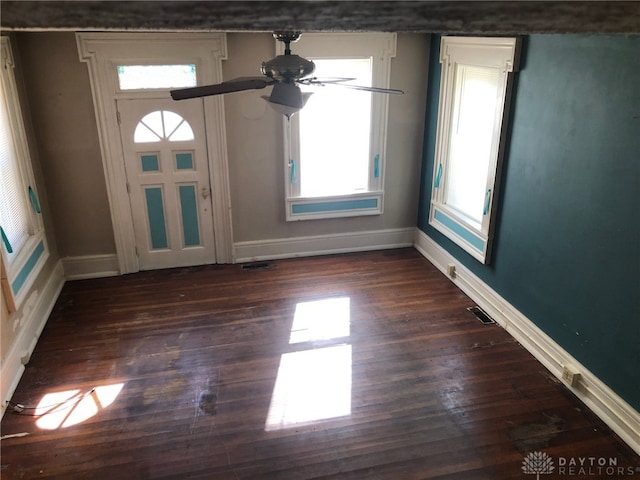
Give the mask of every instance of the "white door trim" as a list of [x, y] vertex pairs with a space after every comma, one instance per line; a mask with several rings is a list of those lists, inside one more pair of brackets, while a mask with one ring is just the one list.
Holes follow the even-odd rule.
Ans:
[[[132, 214], [129, 205], [121, 142], [116, 110], [116, 99], [156, 97], [160, 94], [168, 97], [168, 91], [132, 92], [119, 91], [115, 66], [120, 62], [161, 63], [183, 63], [187, 60], [195, 64], [199, 85], [222, 82], [222, 62], [227, 56], [226, 34], [222, 33], [196, 32], [181, 33], [145, 32], [124, 33], [110, 32], [104, 33], [82, 32], [76, 34], [80, 60], [87, 63], [91, 84], [114, 235], [120, 273], [131, 273], [139, 270], [138, 260], [136, 256]], [[213, 206], [213, 216], [217, 263], [231, 263], [233, 258], [233, 247], [227, 149], [223, 100], [219, 97], [206, 97], [204, 101], [205, 123], [207, 131], [207, 152], [209, 156]]]

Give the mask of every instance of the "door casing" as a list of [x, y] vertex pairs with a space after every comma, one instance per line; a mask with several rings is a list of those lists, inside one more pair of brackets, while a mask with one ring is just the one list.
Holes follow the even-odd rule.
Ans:
[[[126, 174], [116, 104], [117, 99], [136, 99], [165, 97], [170, 98], [168, 90], [134, 91], [123, 91], [119, 89], [116, 65], [173, 64], [192, 63], [196, 65], [197, 80], [199, 85], [222, 82], [222, 62], [227, 56], [226, 35], [222, 33], [196, 32], [140, 32], [130, 33], [108, 32], [103, 33], [81, 32], [76, 34], [80, 60], [88, 65], [97, 122], [119, 270], [121, 274], [139, 271], [132, 215], [129, 205]], [[227, 151], [223, 100], [219, 97], [208, 97], [201, 100], [186, 100], [203, 102], [212, 194], [216, 263], [231, 263], [233, 259], [233, 245]]]

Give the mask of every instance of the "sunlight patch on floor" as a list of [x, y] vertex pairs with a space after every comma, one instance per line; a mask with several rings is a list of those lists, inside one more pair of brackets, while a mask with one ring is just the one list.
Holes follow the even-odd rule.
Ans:
[[36, 424], [40, 429], [51, 430], [64, 428], [82, 423], [113, 403], [125, 384], [123, 383], [98, 386], [84, 393], [78, 389], [49, 393], [43, 396], [35, 410], [34, 416], [38, 417]]
[[320, 421], [350, 415], [351, 411], [351, 345], [340, 345], [331, 347], [288, 353], [282, 356], [264, 430], [269, 431], [308, 424]]
[[289, 342], [291, 344], [313, 341], [328, 340], [343, 337], [348, 337], [350, 334], [350, 297], [339, 297], [315, 301], [303, 302], [297, 303]]
[[303, 349], [308, 342], [334, 340], [337, 344], [315, 348], [310, 343], [307, 349], [282, 354], [265, 425], [265, 431], [271, 431], [314, 423], [351, 415], [352, 363], [352, 346], [347, 343], [350, 332], [350, 297], [337, 297], [320, 300], [297, 303], [288, 344]]

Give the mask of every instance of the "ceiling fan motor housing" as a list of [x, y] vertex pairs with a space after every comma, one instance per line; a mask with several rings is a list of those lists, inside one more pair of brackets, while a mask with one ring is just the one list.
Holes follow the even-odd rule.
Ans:
[[304, 78], [312, 74], [315, 70], [315, 64], [309, 60], [294, 54], [288, 55], [279, 55], [272, 59], [262, 63], [261, 71], [265, 75], [280, 81], [291, 82]]

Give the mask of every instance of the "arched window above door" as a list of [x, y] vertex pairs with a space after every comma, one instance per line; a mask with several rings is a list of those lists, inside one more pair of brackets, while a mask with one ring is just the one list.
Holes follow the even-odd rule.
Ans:
[[134, 133], [134, 143], [149, 143], [167, 140], [171, 142], [184, 141], [189, 141], [194, 139], [194, 134], [192, 129], [188, 122], [181, 116], [174, 112], [166, 110], [158, 110], [145, 115], [140, 121], [136, 127]]

